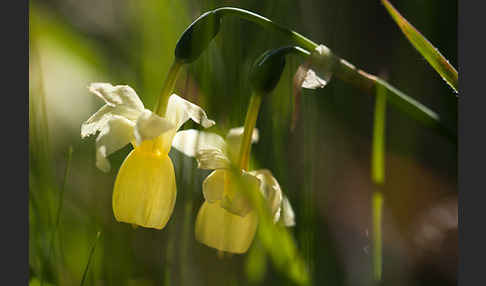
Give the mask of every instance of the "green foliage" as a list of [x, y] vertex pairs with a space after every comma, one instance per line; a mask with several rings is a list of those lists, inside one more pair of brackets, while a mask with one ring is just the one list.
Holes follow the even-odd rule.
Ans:
[[386, 9], [393, 19], [410, 42], [417, 50], [441, 76], [447, 84], [449, 84], [456, 93], [458, 89], [458, 73], [456, 70], [442, 54], [411, 24], [394, 8], [388, 0], [381, 0]]
[[[29, 251], [30, 285], [230, 285], [346, 285], [362, 274], [355, 269], [362, 251], [350, 258], [344, 254], [356, 249], [356, 245], [341, 237], [363, 231], [364, 226], [352, 220], [362, 215], [359, 208], [348, 208], [348, 201], [360, 200], [360, 193], [366, 191], [359, 166], [369, 166], [369, 159], [360, 150], [369, 150], [370, 122], [373, 108], [369, 97], [338, 80], [333, 80], [323, 89], [305, 93], [295, 130], [290, 132], [293, 76], [303, 58], [289, 56], [272, 93], [263, 99], [256, 126], [260, 131], [260, 141], [252, 147], [252, 164], [272, 170], [292, 204], [296, 214], [296, 227], [290, 228], [275, 225], [260, 202], [256, 200], [262, 219], [252, 246], [247, 254], [218, 256], [215, 251], [194, 240], [194, 220], [203, 199], [201, 185], [208, 172], [198, 169], [195, 162], [174, 150], [170, 153], [176, 172], [178, 192], [175, 211], [166, 228], [160, 231], [133, 227], [115, 221], [111, 205], [113, 184], [118, 168], [130, 150], [130, 145], [109, 157], [113, 170], [106, 175], [95, 168], [95, 138], [79, 139], [80, 120], [75, 128], [60, 128], [61, 120], [53, 116], [60, 110], [75, 111], [86, 108], [85, 120], [102, 104], [85, 90], [89, 82], [106, 81], [115, 84], [128, 84], [135, 89], [147, 108], [154, 106], [174, 57], [174, 48], [189, 24], [203, 12], [229, 3], [222, 1], [29, 1]], [[204, 50], [190, 65], [184, 65], [175, 84], [177, 94], [203, 107], [218, 124], [209, 131], [224, 134], [230, 128], [243, 125], [251, 91], [250, 77], [252, 64], [264, 51], [296, 43], [310, 51], [316, 45], [312, 41], [275, 23], [281, 23], [329, 46], [337, 53], [370, 70], [389, 68], [391, 82], [404, 80], [401, 87], [416, 98], [387, 95], [387, 104], [399, 106], [402, 114], [389, 109], [389, 140], [397, 144], [387, 144], [388, 152], [411, 162], [454, 174], [449, 168], [454, 165], [455, 149], [439, 138], [419, 141], [428, 131], [416, 126], [405, 114], [436, 127], [444, 114], [444, 107], [436, 99], [442, 88], [425, 76], [423, 84], [408, 80], [410, 72], [420, 68], [406, 54], [402, 60], [408, 64], [403, 67], [392, 58], [371, 56], [381, 45], [366, 41], [376, 33], [372, 29], [360, 30], [361, 37], [356, 37], [356, 20], [373, 15], [373, 10], [364, 6], [361, 17], [356, 17], [352, 2], [313, 2], [318, 8], [303, 3], [248, 0], [234, 5], [259, 13], [259, 26], [229, 15], [246, 16], [236, 9], [217, 12], [222, 18], [218, 36], [205, 43]], [[67, 63], [59, 73], [49, 60], [62, 50], [84, 66], [96, 72], [82, 76], [77, 67]], [[84, 104], [55, 107], [52, 91]], [[52, 84], [52, 75], [70, 71], [83, 85], [73, 85], [74, 78], [59, 78], [59, 86]], [[416, 179], [404, 176], [387, 177], [387, 183], [410, 182]], [[404, 256], [394, 261], [382, 258], [394, 270]], [[65, 153], [69, 145], [75, 150], [67, 164]], [[446, 163], [438, 164], [427, 155], [433, 153]], [[355, 190], [348, 196], [341, 196], [350, 186]], [[433, 112], [419, 102], [425, 102], [439, 112]], [[195, 128], [196, 124], [186, 123], [182, 129]], [[398, 148], [397, 142], [414, 142]], [[440, 177], [442, 184], [450, 187], [450, 182]], [[428, 145], [440, 146], [430, 152]], [[431, 17], [431, 23], [437, 23], [437, 17]], [[394, 88], [382, 82], [389, 91]]]

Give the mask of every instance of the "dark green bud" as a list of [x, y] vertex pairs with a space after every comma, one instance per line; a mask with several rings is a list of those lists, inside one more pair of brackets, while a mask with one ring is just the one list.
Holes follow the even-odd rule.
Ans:
[[197, 59], [208, 46], [212, 40], [217, 34], [220, 28], [221, 16], [211, 11], [210, 11], [203, 14], [190, 25], [183, 33], [176, 44], [175, 53], [176, 59], [186, 63], [190, 63]]
[[270, 93], [275, 88], [279, 81], [286, 64], [285, 56], [290, 53], [304, 54], [309, 53], [299, 47], [291, 46], [287, 46], [276, 49], [267, 51], [260, 56], [254, 63], [250, 72], [250, 83], [254, 91], [265, 93], [263, 94]]

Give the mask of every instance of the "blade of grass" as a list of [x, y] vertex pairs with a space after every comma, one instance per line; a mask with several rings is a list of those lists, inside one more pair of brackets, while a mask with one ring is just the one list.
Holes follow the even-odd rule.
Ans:
[[96, 237], [91, 249], [90, 252], [86, 266], [84, 270], [80, 286], [83, 286], [86, 279], [86, 278], [91, 261], [96, 247], [97, 243], [99, 240], [101, 233], [99, 230], [96, 235]]
[[458, 72], [440, 52], [411, 24], [394, 8], [388, 0], [381, 0], [382, 3], [407, 38], [414, 47], [418, 51], [449, 85], [453, 88], [457, 96], [458, 82]]
[[386, 90], [384, 86], [378, 85], [376, 91], [373, 134], [371, 166], [371, 176], [372, 182], [376, 185], [376, 189], [373, 194], [372, 203], [372, 220], [373, 230], [372, 234], [373, 248], [372, 256], [373, 274], [375, 281], [381, 281], [382, 277], [382, 220], [383, 200], [382, 187], [385, 181], [385, 136], [386, 110]]
[[[54, 241], [54, 238], [57, 232], [60, 221], [61, 213], [63, 205], [63, 199], [68, 177], [70, 172], [71, 166], [71, 162], [73, 150], [72, 146], [70, 146], [68, 150], [67, 155], [66, 166], [62, 185], [59, 196], [59, 204], [57, 209], [56, 220], [50, 239], [48, 253], [48, 261], [49, 261], [52, 254], [53, 245]], [[40, 285], [42, 286], [44, 281], [42, 273], [41, 274], [41, 278]]]

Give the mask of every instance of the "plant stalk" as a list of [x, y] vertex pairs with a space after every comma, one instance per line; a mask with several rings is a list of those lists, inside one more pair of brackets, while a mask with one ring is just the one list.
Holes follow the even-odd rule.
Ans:
[[249, 167], [249, 162], [251, 147], [251, 140], [253, 132], [254, 126], [255, 128], [257, 118], [261, 103], [262, 98], [261, 94], [254, 92], [251, 97], [245, 120], [243, 137], [240, 149], [240, 153], [238, 166], [243, 170], [247, 171]]
[[382, 246], [383, 237], [382, 236], [382, 222], [383, 204], [384, 202], [382, 190], [385, 182], [385, 137], [386, 115], [386, 96], [387, 90], [382, 86], [378, 86], [375, 101], [373, 135], [371, 165], [371, 179], [375, 186], [375, 190], [372, 196], [372, 253], [372, 259], [373, 277], [376, 283], [382, 281], [382, 267], [383, 263]]
[[169, 98], [172, 93], [179, 74], [181, 68], [183, 64], [182, 62], [175, 59], [172, 64], [170, 68], [167, 76], [164, 82], [161, 93], [155, 106], [154, 110], [157, 115], [164, 117], [165, 115]]
[[[444, 125], [438, 114], [397, 89], [382, 79], [359, 69], [347, 61], [338, 57], [329, 51], [328, 56], [321, 59], [332, 64], [332, 72], [335, 77], [354, 86], [355, 87], [371, 95], [375, 94], [376, 90], [379, 86], [384, 87], [387, 91], [387, 97], [391, 105], [426, 126], [436, 130], [453, 142], [457, 142], [457, 130], [451, 130]], [[214, 10], [214, 12], [222, 16], [227, 15], [233, 15], [262, 26], [279, 32], [288, 37], [304, 48], [312, 52], [316, 49], [319, 45], [302, 35], [294, 31], [275, 23], [269, 19], [255, 13], [242, 9], [231, 7], [222, 7]]]

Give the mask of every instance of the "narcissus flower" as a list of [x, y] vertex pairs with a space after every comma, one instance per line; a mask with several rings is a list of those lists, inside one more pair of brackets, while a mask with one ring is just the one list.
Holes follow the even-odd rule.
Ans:
[[96, 141], [96, 166], [101, 170], [107, 173], [110, 169], [110, 163], [106, 157], [130, 143], [135, 147], [124, 160], [117, 175], [114, 186], [112, 205], [116, 220], [145, 227], [161, 229], [165, 226], [172, 213], [176, 198], [176, 184], [173, 166], [168, 154], [170, 150], [172, 141], [177, 131], [187, 120], [191, 119], [206, 128], [215, 125], [214, 121], [208, 119], [205, 112], [198, 106], [193, 104], [174, 94], [171, 95], [168, 101], [166, 114], [163, 118], [145, 108], [135, 91], [131, 87], [124, 85], [114, 86], [108, 83], [94, 83], [89, 86], [89, 90], [107, 103], [81, 125], [81, 138], [95, 134], [99, 131]]
[[[275, 223], [280, 222], [287, 226], [295, 225], [293, 211], [287, 199], [282, 193], [280, 186], [269, 170], [263, 169], [249, 172], [242, 170], [235, 169], [243, 134], [243, 128], [235, 128], [230, 130], [225, 139], [216, 134], [192, 130], [187, 130], [179, 132], [175, 135], [172, 146], [187, 155], [197, 159], [199, 168], [206, 169], [215, 169], [204, 181], [202, 186], [205, 200], [197, 215], [195, 230], [196, 239], [206, 245], [222, 251], [234, 253], [242, 253], [246, 252], [254, 238], [258, 223], [258, 216], [244, 192], [253, 192], [260, 193], [266, 200], [270, 212]], [[252, 143], [258, 142], [258, 132], [255, 128], [252, 137]]]

